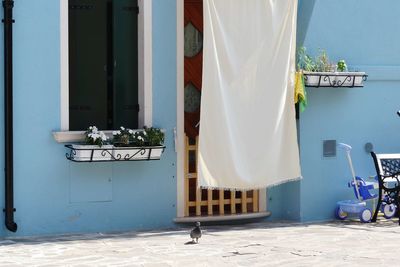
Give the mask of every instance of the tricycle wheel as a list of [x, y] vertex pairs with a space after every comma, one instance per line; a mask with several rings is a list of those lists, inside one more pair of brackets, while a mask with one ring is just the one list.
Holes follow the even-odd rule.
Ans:
[[359, 214], [360, 221], [364, 223], [369, 223], [371, 221], [372, 217], [372, 211], [370, 209], [366, 208], [364, 208]]
[[341, 209], [340, 206], [337, 206], [335, 210], [335, 217], [340, 220], [345, 220], [348, 216], [348, 214]]
[[396, 213], [396, 206], [393, 204], [387, 204], [383, 206], [383, 212], [384, 216], [386, 219], [390, 219], [394, 217]]

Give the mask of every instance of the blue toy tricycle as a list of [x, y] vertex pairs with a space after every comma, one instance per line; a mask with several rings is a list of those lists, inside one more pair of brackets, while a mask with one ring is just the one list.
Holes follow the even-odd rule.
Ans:
[[[377, 181], [371, 182], [367, 182], [360, 177], [356, 176], [353, 166], [351, 157], [350, 152], [352, 148], [351, 146], [343, 143], [339, 143], [338, 147], [343, 149], [346, 153], [352, 175], [352, 181], [348, 183], [348, 187], [353, 187], [355, 195], [357, 199], [353, 200], [346, 200], [337, 202], [337, 206], [335, 211], [335, 215], [337, 219], [344, 220], [347, 218], [349, 214], [357, 214], [361, 222], [366, 223], [371, 221], [373, 212], [367, 206], [367, 201], [376, 200], [378, 195], [370, 192], [370, 190], [378, 189], [379, 187]], [[396, 206], [389, 201], [384, 200], [388, 196], [385, 196], [381, 210], [383, 213], [385, 218], [392, 218], [396, 213]]]

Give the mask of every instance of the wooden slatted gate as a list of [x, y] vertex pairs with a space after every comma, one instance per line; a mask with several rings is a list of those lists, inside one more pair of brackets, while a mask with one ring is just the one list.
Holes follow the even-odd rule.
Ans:
[[197, 165], [198, 143], [198, 137], [194, 139], [187, 137], [185, 139], [185, 162], [184, 199], [184, 217], [195, 216], [210, 216], [240, 214], [259, 212], [259, 190], [245, 191], [226, 191], [222, 190], [200, 189], [197, 185]]

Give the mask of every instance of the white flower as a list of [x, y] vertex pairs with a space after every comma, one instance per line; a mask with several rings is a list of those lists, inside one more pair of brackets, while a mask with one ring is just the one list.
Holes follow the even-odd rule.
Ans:
[[121, 133], [121, 131], [117, 131], [117, 135], [120, 135]]
[[128, 134], [133, 134], [134, 132], [134, 131], [130, 129], [128, 132], [130, 133]]
[[147, 135], [146, 131], [143, 131], [143, 135], [146, 136]]
[[[95, 126], [90, 126], [89, 129], [91, 131], [88, 131], [87, 136], [87, 138], [91, 139], [91, 142], [97, 142], [97, 140], [101, 140], [100, 142], [106, 141], [109, 139], [107, 135], [102, 131], [99, 131], [97, 127]], [[113, 133], [114, 135], [118, 133], [119, 132], [114, 131]]]
[[144, 141], [144, 138], [140, 136], [139, 135], [138, 140], [143, 141]]
[[120, 128], [123, 132], [125, 129], [122, 125]]
[[113, 135], [117, 135], [117, 131], [113, 131], [112, 133]]

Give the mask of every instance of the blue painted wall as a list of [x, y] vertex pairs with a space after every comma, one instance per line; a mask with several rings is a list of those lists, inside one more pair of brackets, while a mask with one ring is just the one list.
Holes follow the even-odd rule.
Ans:
[[[60, 61], [59, 0], [19, 0], [15, 2], [14, 58], [15, 85], [14, 90], [15, 120], [15, 206], [17, 210], [15, 217], [19, 227], [17, 235], [31, 235], [59, 233], [105, 231], [162, 227], [171, 226], [176, 213], [176, 166], [176, 155], [173, 148], [173, 129], [176, 123], [176, 0], [153, 0], [153, 118], [154, 126], [166, 129], [166, 140], [167, 149], [161, 161], [153, 162], [106, 163], [84, 164], [71, 163], [65, 159], [65, 148], [53, 139], [51, 132], [60, 129]], [[0, 236], [13, 236], [0, 223]], [[0, 206], [4, 206], [3, 183], [0, 182]], [[0, 169], [4, 168], [4, 155], [0, 152]], [[4, 151], [4, 145], [0, 141], [0, 151]], [[0, 115], [0, 125], [3, 125], [3, 115]], [[4, 221], [3, 213], [0, 213], [0, 222]], [[0, 131], [0, 140], [3, 140], [3, 131]], [[3, 83], [3, 75], [0, 75], [0, 83]], [[3, 181], [3, 173], [0, 174], [0, 180]], [[4, 95], [0, 94], [0, 104]], [[1, 73], [3, 67], [0, 63]]]
[[352, 157], [357, 174], [364, 177], [375, 174], [372, 159], [364, 149], [365, 142], [373, 142], [376, 152], [400, 152], [400, 120], [395, 113], [400, 107], [400, 52], [400, 37], [397, 33], [400, 26], [398, 15], [400, 11], [400, 2], [396, 0], [387, 0], [380, 3], [373, 0], [323, 0], [309, 1], [303, 0], [301, 4], [310, 17], [299, 17], [299, 34], [310, 53], [316, 54], [319, 48], [325, 48], [333, 61], [344, 58], [351, 68], [368, 72], [369, 76], [364, 88], [356, 89], [308, 88], [309, 106], [300, 119], [300, 138], [302, 173], [304, 178], [300, 184], [300, 216], [302, 221], [315, 221], [332, 219], [336, 201], [354, 198], [353, 193], [345, 186], [351, 176], [344, 153], [338, 150], [336, 158], [328, 159], [322, 157], [322, 141], [332, 139], [353, 145]]
[[293, 181], [295, 182], [290, 182], [273, 187], [267, 190], [267, 209], [272, 215], [265, 220], [272, 221], [280, 221], [284, 220], [293, 221], [300, 221], [300, 181]]
[[[137, 229], [173, 226], [172, 220], [176, 214], [176, 155], [174, 151], [172, 131], [176, 123], [176, 0], [153, 0], [153, 125], [167, 130], [167, 149], [161, 161], [156, 162], [96, 164], [73, 164], [64, 159], [65, 148], [54, 141], [51, 132], [60, 128], [60, 85], [59, 0], [17, 0], [15, 7], [15, 46], [14, 50], [15, 89], [15, 204], [17, 211], [15, 215], [19, 228], [17, 235], [28, 235]], [[333, 60], [344, 58], [352, 68], [367, 71], [370, 77], [363, 89], [308, 89], [309, 105], [306, 111], [301, 114], [299, 129], [303, 180], [275, 187], [268, 191], [269, 207], [274, 220], [285, 219], [307, 221], [327, 220], [332, 218], [336, 201], [353, 197], [352, 193], [346, 186], [350, 173], [343, 154], [339, 150], [337, 158], [327, 159], [322, 158], [322, 140], [333, 139], [351, 144], [354, 148], [353, 159], [357, 173], [362, 176], [373, 175], [374, 171], [371, 158], [363, 149], [365, 142], [372, 142], [378, 152], [398, 152], [400, 148], [400, 121], [394, 113], [399, 109], [400, 85], [400, 36], [394, 34], [400, 26], [397, 16], [400, 10], [400, 3], [396, 0], [388, 0], [377, 8], [375, 0], [302, 0], [299, 7], [298, 41], [306, 46], [312, 54], [325, 47]], [[4, 206], [4, 184], [0, 182], [0, 206]], [[13, 236], [4, 227], [1, 222], [0, 236]], [[4, 169], [4, 155], [0, 152], [0, 169]], [[3, 125], [3, 115], [0, 111], [0, 125]], [[4, 144], [0, 142], [0, 151], [4, 151]], [[5, 138], [0, 130], [0, 141]], [[1, 212], [0, 221], [5, 221]], [[0, 63], [0, 74], [4, 69]], [[4, 97], [0, 93], [0, 104]], [[4, 77], [0, 75], [0, 85]]]

